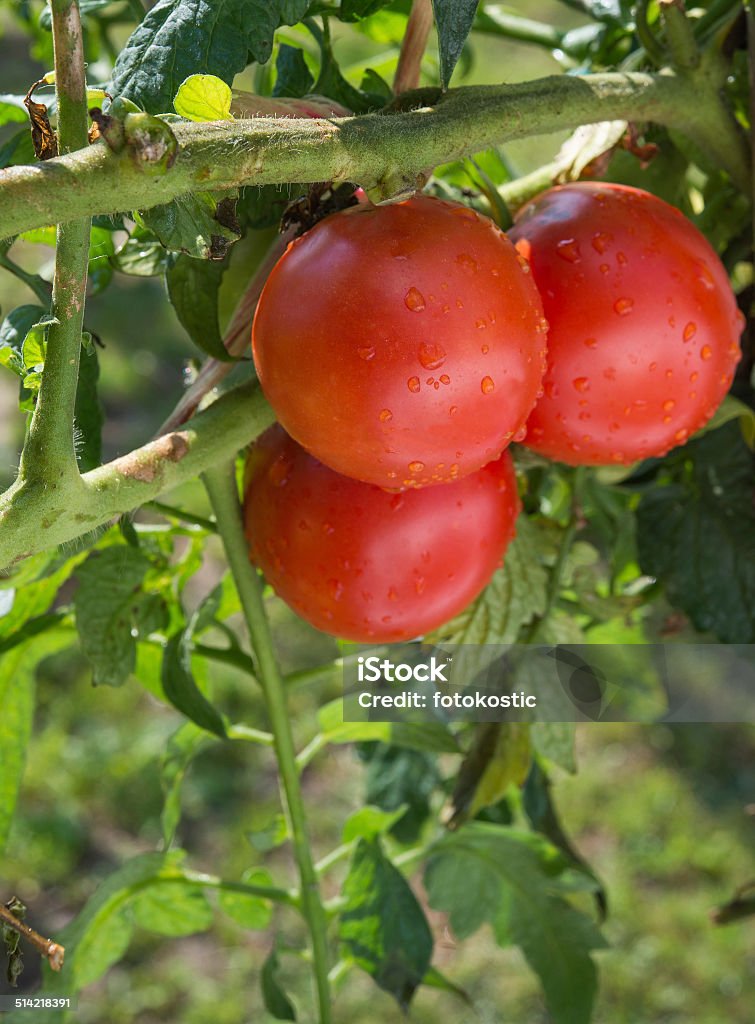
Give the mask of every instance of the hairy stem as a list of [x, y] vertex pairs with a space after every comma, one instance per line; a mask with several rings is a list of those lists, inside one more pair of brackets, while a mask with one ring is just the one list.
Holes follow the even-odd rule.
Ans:
[[664, 22], [666, 38], [673, 64], [679, 69], [692, 70], [700, 64], [700, 54], [695, 37], [692, 25], [687, 16], [682, 0], [660, 0], [660, 9]]
[[[83, 212], [79, 219], [68, 221], [66, 212], [61, 210], [61, 216], [50, 219], [58, 221], [56, 256], [52, 295], [52, 322], [47, 333], [47, 352], [40, 390], [21, 460], [21, 478], [30, 481], [43, 481], [53, 489], [59, 487], [62, 479], [78, 477], [73, 432], [73, 425], [87, 279], [90, 220]], [[77, 0], [51, 0], [51, 5], [58, 116], [58, 150], [64, 156], [86, 147], [88, 122], [82, 33]]]
[[233, 463], [205, 472], [203, 480], [213, 507], [230, 568], [238, 591], [256, 659], [274, 737], [285, 807], [301, 883], [300, 904], [309, 929], [312, 952], [312, 966], [317, 994], [320, 1024], [331, 1024], [330, 988], [328, 979], [329, 961], [325, 915], [312, 855], [283, 680], [277, 663], [263, 601], [262, 584], [256, 570], [250, 565], [236, 483]]
[[419, 87], [422, 61], [433, 22], [432, 0], [413, 0], [412, 6], [400, 52], [398, 63], [394, 79], [394, 91], [399, 94]]
[[29, 555], [75, 539], [152, 500], [165, 491], [194, 478], [210, 467], [226, 460], [257, 437], [275, 418], [256, 383], [248, 383], [230, 391], [192, 419], [183, 429], [163, 436], [124, 456], [54, 488], [41, 481], [18, 480], [0, 499], [0, 569]]
[[7, 906], [0, 904], [0, 921], [4, 925], [9, 927], [25, 938], [42, 956], [46, 958], [51, 968], [55, 971], [60, 971], [64, 962], [65, 948], [51, 940], [45, 938], [13, 914]]
[[85, 149], [32, 166], [6, 168], [0, 174], [0, 237], [84, 214], [105, 214], [149, 208], [196, 189], [220, 189], [249, 184], [350, 180], [377, 189], [400, 174], [404, 177], [507, 141], [601, 121], [619, 119], [667, 124], [692, 137], [713, 162], [725, 169], [740, 188], [749, 190], [749, 153], [741, 132], [705, 74], [676, 75], [669, 71], [656, 74], [631, 72], [552, 77], [510, 85], [467, 87], [450, 90], [436, 106], [388, 115], [378, 114], [328, 120], [266, 119], [171, 125], [180, 147], [174, 165], [162, 174], [145, 175], [128, 146], [116, 155], [101, 141]]

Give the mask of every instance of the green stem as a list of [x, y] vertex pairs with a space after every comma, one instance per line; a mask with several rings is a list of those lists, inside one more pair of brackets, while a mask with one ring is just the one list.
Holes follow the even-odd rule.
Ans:
[[688, 18], [681, 0], [660, 0], [660, 8], [664, 23], [666, 38], [673, 65], [681, 71], [692, 71], [700, 65], [700, 54], [695, 37], [692, 24]]
[[296, 757], [283, 680], [277, 663], [263, 601], [263, 588], [257, 572], [250, 564], [233, 464], [206, 471], [203, 480], [212, 505], [231, 571], [236, 584], [257, 662], [273, 733], [286, 811], [301, 883], [301, 909], [308, 925], [312, 950], [312, 963], [318, 1000], [320, 1024], [330, 1024], [332, 1017], [328, 976], [329, 960], [325, 914], [320, 896], [317, 876], [312, 858], [304, 805], [296, 763]]
[[[54, 318], [48, 330], [47, 352], [40, 390], [21, 458], [20, 478], [29, 482], [40, 482], [54, 491], [65, 481], [79, 478], [74, 446], [73, 425], [87, 279], [90, 226], [89, 215], [71, 221], [62, 210], [62, 216], [50, 219], [58, 221], [55, 269], [53, 281], [51, 314]], [[51, 0], [51, 6], [58, 119], [58, 150], [63, 155], [86, 148], [88, 122], [82, 33], [77, 0]]]
[[78, 216], [146, 209], [191, 191], [231, 188], [241, 185], [351, 179], [369, 188], [379, 188], [398, 173], [408, 176], [508, 141], [607, 120], [651, 121], [668, 125], [693, 138], [742, 190], [749, 189], [749, 155], [738, 127], [704, 74], [676, 75], [668, 71], [657, 74], [623, 72], [576, 76], [558, 76], [507, 85], [466, 87], [450, 90], [436, 106], [388, 115], [374, 114], [328, 121], [262, 118], [237, 121], [171, 125], [179, 147], [174, 165], [163, 173], [145, 174], [128, 147], [116, 154], [103, 142], [32, 167], [10, 167], [3, 171], [0, 189], [0, 237]]
[[144, 507], [148, 509], [156, 512], [166, 518], [173, 519], [199, 526], [211, 533], [217, 533], [217, 526], [214, 521], [205, 517], [175, 507], [171, 505], [157, 500], [153, 500], [145, 503]]
[[564, 33], [547, 24], [507, 12], [499, 8], [494, 7], [486, 10], [479, 10], [473, 26], [475, 30], [545, 47], [550, 50], [563, 48]]

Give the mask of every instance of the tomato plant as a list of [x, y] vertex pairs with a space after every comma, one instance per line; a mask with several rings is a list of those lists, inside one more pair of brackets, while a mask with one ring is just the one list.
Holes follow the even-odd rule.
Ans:
[[508, 452], [465, 478], [443, 486], [393, 493], [333, 472], [299, 446], [277, 425], [259, 438], [248, 459], [244, 511], [252, 558], [278, 594], [303, 618], [326, 632], [352, 640], [400, 641], [422, 634], [450, 620], [480, 593], [498, 566], [513, 534], [519, 506], [514, 469]]
[[421, 196], [384, 206], [362, 204], [333, 215], [292, 244], [270, 275], [260, 300], [253, 327], [254, 356], [262, 387], [283, 426], [299, 443], [333, 469], [360, 480], [391, 487], [417, 487], [461, 478], [496, 457], [522, 426], [535, 401], [544, 367], [545, 327], [539, 295], [513, 247], [493, 222], [462, 205]]
[[550, 189], [523, 208], [511, 236], [529, 263], [542, 297], [549, 325], [547, 370], [543, 382], [544, 391], [527, 423], [526, 445], [543, 454], [570, 464], [628, 463], [664, 453], [685, 441], [713, 415], [730, 386], [741, 354], [738, 342], [744, 322], [724, 268], [708, 241], [678, 210], [648, 192], [619, 184], [579, 182]]

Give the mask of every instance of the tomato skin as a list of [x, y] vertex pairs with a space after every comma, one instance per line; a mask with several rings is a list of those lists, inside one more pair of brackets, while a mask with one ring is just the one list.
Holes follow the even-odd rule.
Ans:
[[738, 342], [743, 323], [723, 265], [705, 238], [678, 210], [651, 194], [632, 187], [603, 183], [577, 183], [549, 189], [522, 209], [510, 237], [529, 262], [549, 321], [548, 366], [543, 382], [544, 391], [528, 421], [525, 445], [549, 457], [572, 465], [626, 463], [667, 453], [707, 422], [727, 392], [741, 354]]
[[355, 641], [397, 641], [410, 639], [448, 621], [478, 595], [494, 573], [514, 532], [519, 505], [514, 468], [508, 453], [466, 478], [443, 486], [393, 493], [333, 472], [301, 448], [276, 423], [258, 439], [247, 460], [243, 516], [251, 557], [280, 597], [303, 618], [322, 631]]
[[490, 221], [460, 205], [422, 196], [383, 206], [361, 204], [328, 217], [291, 245], [271, 274], [262, 293], [253, 324], [253, 356], [262, 388], [286, 431], [326, 465], [353, 478], [392, 488], [419, 487], [461, 478], [496, 457], [524, 423], [535, 402], [545, 365], [545, 329], [541, 302], [526, 266], [504, 234]]

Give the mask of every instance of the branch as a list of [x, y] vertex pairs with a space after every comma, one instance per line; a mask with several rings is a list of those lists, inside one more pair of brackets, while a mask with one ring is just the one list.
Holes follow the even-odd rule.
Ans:
[[14, 915], [6, 905], [0, 904], [0, 920], [4, 925], [9, 927], [25, 938], [40, 954], [47, 959], [52, 970], [60, 971], [64, 962], [65, 948], [51, 940], [44, 937]]
[[250, 563], [233, 463], [214, 468], [203, 477], [239, 596], [257, 664], [273, 733], [283, 795], [283, 802], [288, 818], [294, 853], [300, 877], [300, 906], [309, 930], [312, 953], [312, 965], [318, 1000], [318, 1024], [330, 1024], [332, 1019], [328, 972], [329, 958], [326, 918], [320, 895], [317, 874], [313, 862], [303, 799], [299, 779], [284, 684], [277, 662], [263, 600], [263, 585], [256, 570]]
[[[59, 488], [62, 480], [78, 476], [73, 434], [73, 425], [87, 279], [90, 221], [83, 210], [78, 220], [68, 222], [67, 211], [61, 211], [61, 216], [53, 218], [58, 223], [56, 257], [52, 295], [52, 322], [48, 330], [46, 359], [40, 389], [21, 460], [20, 475], [25, 480], [45, 481], [51, 489]], [[77, 0], [51, 0], [51, 4], [58, 116], [58, 150], [62, 155], [86, 148], [88, 122], [82, 33]]]
[[401, 174], [406, 176], [510, 140], [577, 127], [582, 124], [619, 119], [667, 124], [690, 136], [743, 190], [749, 188], [749, 155], [740, 129], [705, 75], [625, 73], [558, 76], [509, 85], [468, 87], [451, 90], [435, 107], [388, 115], [377, 114], [328, 120], [262, 119], [172, 126], [180, 148], [174, 165], [162, 174], [145, 174], [128, 147], [116, 155], [101, 141], [85, 149], [32, 166], [12, 167], [0, 172], [0, 237], [78, 216], [146, 209], [196, 189], [223, 189], [249, 184], [351, 180], [375, 189]]
[[41, 482], [19, 480], [0, 499], [0, 567], [4, 567], [29, 555], [73, 540], [152, 500], [160, 494], [196, 477], [207, 469], [230, 458], [273, 422], [274, 415], [256, 384], [250, 383], [230, 391], [187, 423], [181, 431], [169, 433], [124, 456], [53, 489]]

